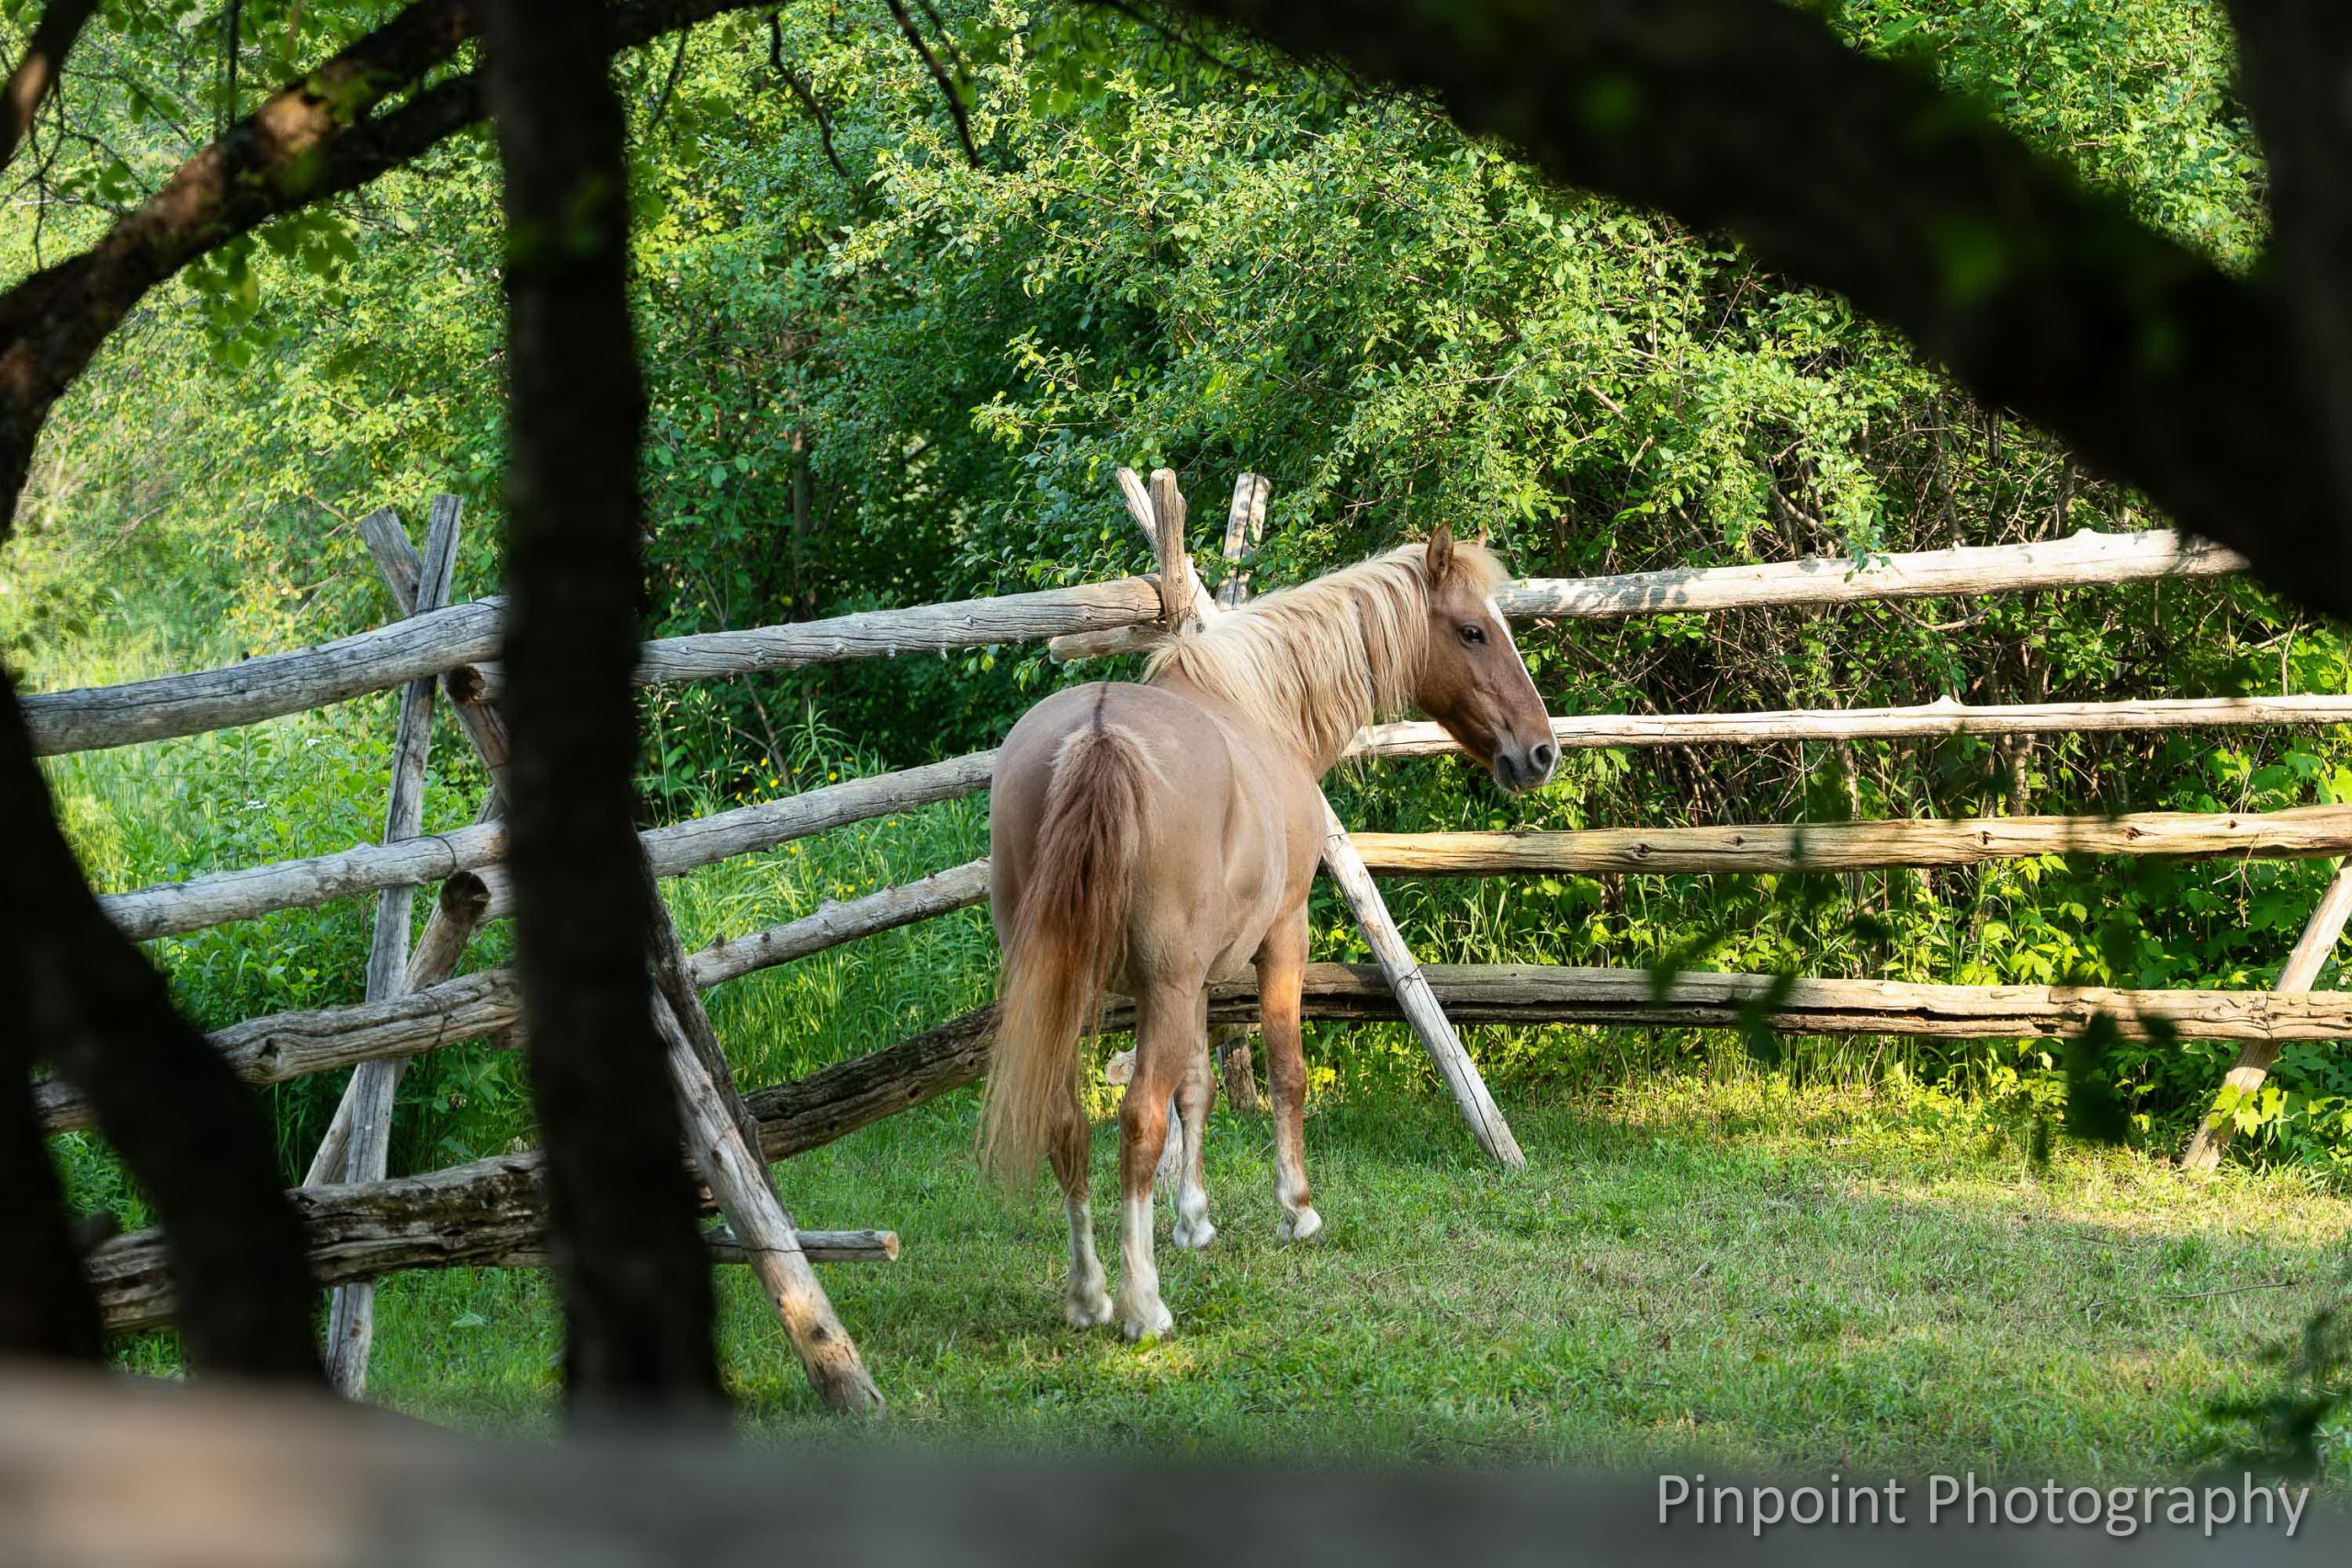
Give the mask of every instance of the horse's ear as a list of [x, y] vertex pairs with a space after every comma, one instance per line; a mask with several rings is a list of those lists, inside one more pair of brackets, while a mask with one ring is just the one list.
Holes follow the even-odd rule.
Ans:
[[1454, 541], [1450, 524], [1440, 522], [1427, 544], [1425, 557], [1428, 573], [1432, 583], [1443, 581], [1453, 570], [1454, 560]]

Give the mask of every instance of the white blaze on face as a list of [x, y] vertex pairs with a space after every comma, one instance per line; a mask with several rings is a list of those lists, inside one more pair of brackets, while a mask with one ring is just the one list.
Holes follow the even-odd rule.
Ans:
[[1484, 601], [1483, 606], [1504, 645], [1509, 648], [1522, 675], [1528, 678], [1531, 686], [1534, 683], [1523, 658], [1518, 649], [1508, 621], [1500, 611], [1497, 600], [1490, 596]]
[[[1535, 689], [1532, 675], [1511, 633], [1509, 623], [1502, 614], [1495, 598], [1490, 596], [1484, 601], [1484, 607], [1504, 646], [1509, 649], [1521, 675], [1527, 682], [1531, 691]], [[1545, 714], [1545, 739], [1550, 739], [1548, 713]], [[1552, 768], [1546, 768], [1544, 780], [1548, 781], [1552, 774]], [[1539, 711], [1544, 709], [1539, 691], [1537, 696]], [[1557, 766], [1557, 752], [1554, 754], [1553, 768]]]

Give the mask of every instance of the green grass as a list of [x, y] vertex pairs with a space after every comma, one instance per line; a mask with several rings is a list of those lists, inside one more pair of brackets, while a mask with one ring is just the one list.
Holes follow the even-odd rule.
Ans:
[[[1163, 1291], [1179, 1324], [1171, 1340], [1142, 1348], [1061, 1326], [1059, 1204], [1008, 1204], [983, 1190], [969, 1161], [972, 1098], [959, 1094], [780, 1167], [781, 1190], [802, 1224], [897, 1228], [906, 1249], [896, 1266], [828, 1266], [827, 1284], [893, 1405], [877, 1442], [935, 1441], [1029, 1451], [1121, 1450], [1325, 1458], [1918, 1471], [1965, 1465], [2003, 1474], [2132, 1477], [2193, 1469], [2233, 1438], [2211, 1405], [2268, 1386], [2254, 1350], [2290, 1338], [2312, 1312], [2344, 1296], [2352, 1204], [2278, 1170], [2192, 1181], [2140, 1154], [2064, 1150], [2045, 1170], [1982, 1108], [1918, 1089], [1815, 1088], [1735, 1069], [1510, 1108], [1531, 1167], [1516, 1178], [1488, 1168], [1434, 1096], [1324, 1098], [1309, 1125], [1309, 1156], [1327, 1236], [1303, 1248], [1276, 1244], [1268, 1122], [1218, 1111], [1208, 1164], [1221, 1235], [1193, 1255], [1160, 1246]], [[398, 1278], [381, 1291], [373, 1390], [386, 1404], [432, 1418], [503, 1431], [552, 1426], [558, 1327], [546, 1279], [498, 1269]], [[722, 1270], [722, 1354], [734, 1392], [758, 1427], [789, 1438], [837, 1437], [741, 1270]], [[1098, 1127], [1097, 1180], [1107, 1180], [1113, 1132]], [[2346, 1433], [2335, 1432], [2330, 1474], [2346, 1478]]]

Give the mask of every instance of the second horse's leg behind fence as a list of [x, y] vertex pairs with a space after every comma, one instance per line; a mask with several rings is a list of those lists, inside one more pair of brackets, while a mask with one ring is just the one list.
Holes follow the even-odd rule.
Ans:
[[1216, 1228], [1211, 1221], [1204, 1182], [1205, 1139], [1215, 1081], [1208, 1055], [1205, 1016], [1206, 990], [1201, 993], [1201, 1046], [1190, 1054], [1174, 1094], [1179, 1115], [1172, 1127], [1181, 1150], [1175, 1190], [1172, 1242], [1182, 1249], [1204, 1248], [1216, 1237]]

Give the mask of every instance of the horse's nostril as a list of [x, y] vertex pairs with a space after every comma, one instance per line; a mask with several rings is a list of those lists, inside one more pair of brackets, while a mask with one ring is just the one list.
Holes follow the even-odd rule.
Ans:
[[1537, 744], [1529, 749], [1528, 757], [1532, 772], [1538, 776], [1547, 776], [1555, 765], [1559, 756], [1559, 750], [1556, 744], [1547, 740]]

